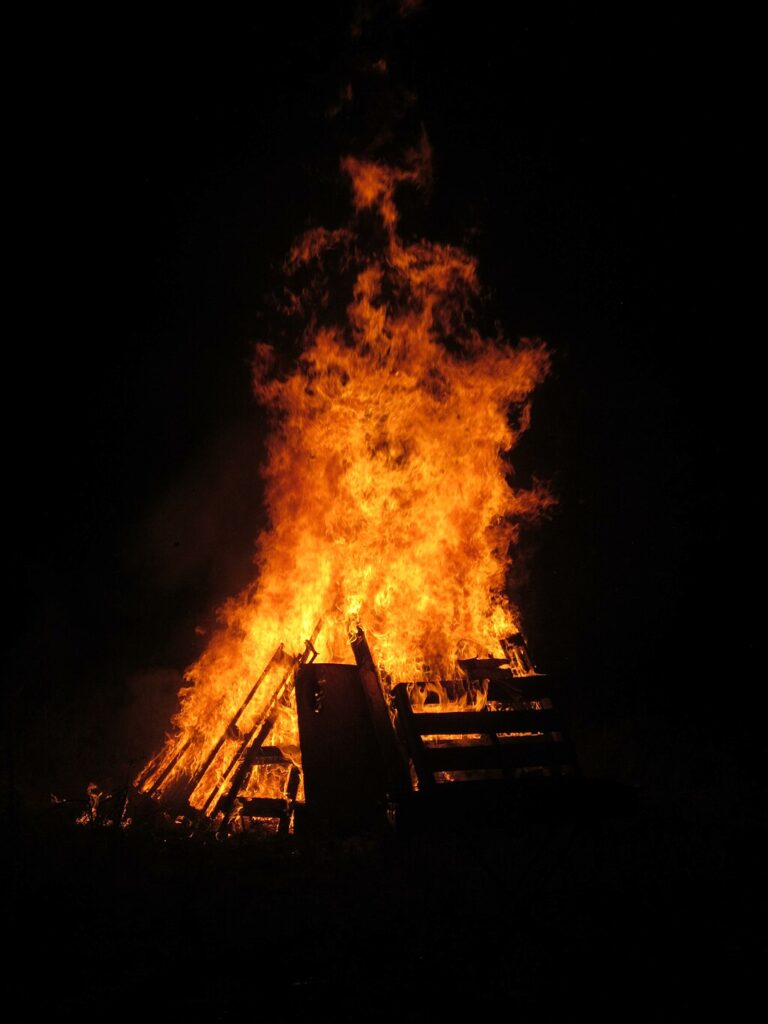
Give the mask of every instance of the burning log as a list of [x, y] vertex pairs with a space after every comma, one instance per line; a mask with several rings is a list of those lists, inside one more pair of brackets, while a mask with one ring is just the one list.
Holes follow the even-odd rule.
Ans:
[[379, 676], [363, 630], [358, 627], [350, 640], [374, 732], [386, 773], [388, 794], [394, 799], [401, 797], [410, 790], [410, 778], [406, 759], [394, 733], [387, 703], [384, 697]]
[[230, 737], [236, 729], [237, 725], [263, 681], [268, 674], [271, 668], [287, 657], [284, 651], [284, 646], [282, 642], [278, 647], [235, 713], [227, 724], [197, 773], [193, 777], [188, 788], [188, 797], [192, 794], [208, 772], [228, 737]]
[[585, 825], [603, 818], [635, 813], [638, 792], [632, 787], [604, 780], [583, 778], [563, 714], [552, 708], [550, 680], [544, 675], [511, 676], [499, 659], [476, 659], [466, 665], [469, 672], [488, 672], [501, 690], [488, 692], [497, 699], [483, 709], [466, 712], [419, 710], [412, 705], [406, 684], [395, 686], [398, 731], [416, 770], [419, 790], [398, 807], [398, 825], [405, 829], [430, 827], [473, 828], [513, 821], [550, 821], [562, 818]]
[[[152, 782], [146, 791], [149, 796], [156, 791], [163, 783], [173, 770], [189, 748], [191, 744], [191, 738], [188, 738], [184, 743], [179, 746], [174, 755], [170, 758], [165, 766], [155, 776]], [[155, 768], [155, 762], [150, 762], [149, 768], [142, 773], [136, 783], [137, 788], [141, 788], [145, 779], [147, 779]]]
[[[214, 789], [201, 810], [212, 818], [220, 811], [223, 815], [223, 826], [228, 822], [235, 801], [258, 756], [263, 744], [273, 729], [277, 715], [279, 702], [286, 697], [296, 678], [296, 672], [301, 666], [312, 663], [317, 657], [314, 642], [320, 629], [320, 622], [313, 633], [312, 639], [305, 641], [305, 650], [301, 655], [292, 659], [281, 684], [275, 690], [265, 715], [244, 738], [238, 751], [232, 759], [223, 777], [221, 787]], [[236, 765], [239, 765], [234, 773], [230, 784], [226, 786], [227, 779]], [[214, 796], [219, 794], [214, 802]]]
[[510, 669], [515, 676], [531, 675], [535, 673], [535, 669], [529, 653], [525, 639], [519, 631], [505, 638], [502, 638], [500, 643], [510, 665]]
[[572, 745], [565, 740], [560, 721], [551, 710], [450, 712], [437, 714], [414, 713], [408, 700], [407, 689], [402, 684], [396, 688], [397, 707], [406, 725], [410, 748], [418, 776], [420, 788], [429, 789], [436, 784], [436, 776], [452, 773], [472, 773], [474, 777], [519, 778], [532, 773], [542, 775], [579, 774]]
[[[260, 344], [254, 358], [254, 393], [273, 418], [264, 473], [270, 526], [258, 538], [259, 578], [228, 603], [205, 651], [187, 672], [174, 734], [135, 782], [142, 792], [227, 827], [239, 807], [268, 807], [253, 800], [293, 800], [300, 790], [287, 762], [297, 764], [300, 745], [308, 806], [333, 819], [332, 778], [359, 811], [409, 797], [408, 761], [393, 732], [386, 690], [417, 678], [425, 695], [447, 687], [471, 661], [482, 674], [490, 651], [506, 654], [504, 678], [529, 676], [533, 671], [505, 585], [521, 520], [534, 519], [553, 501], [545, 486], [511, 487], [508, 455], [529, 423], [530, 395], [548, 373], [549, 355], [542, 341], [482, 338], [470, 316], [480, 289], [475, 258], [457, 247], [401, 237], [394, 193], [403, 185], [424, 183], [429, 175], [429, 147], [425, 138], [402, 167], [347, 156], [340, 165], [350, 182], [354, 211], [366, 215], [337, 230], [313, 229], [296, 242], [285, 263], [289, 274], [308, 272], [311, 282], [292, 295], [294, 310], [307, 319], [300, 353], [289, 372], [278, 372], [276, 353]], [[460, 683], [464, 707], [483, 704], [488, 685], [469, 671]], [[327, 304], [328, 276], [341, 258], [340, 301]], [[287, 764], [267, 764], [261, 755], [266, 743], [284, 749]], [[361, 619], [375, 640], [375, 660], [361, 629], [349, 636], [348, 623]], [[316, 628], [302, 656], [294, 657], [310, 625], [323, 617], [322, 641]], [[340, 321], [324, 321], [332, 308], [347, 311]], [[381, 231], [367, 232], [369, 215], [379, 219]], [[343, 665], [350, 640], [356, 666]], [[290, 701], [295, 682], [297, 709]]]

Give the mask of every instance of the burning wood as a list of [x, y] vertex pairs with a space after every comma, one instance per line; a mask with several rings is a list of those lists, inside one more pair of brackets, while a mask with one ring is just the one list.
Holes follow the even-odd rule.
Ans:
[[[508, 456], [530, 421], [530, 394], [547, 373], [550, 358], [543, 343], [483, 338], [470, 320], [479, 289], [475, 259], [456, 247], [400, 237], [396, 192], [401, 186], [421, 187], [430, 175], [430, 149], [425, 139], [400, 168], [347, 156], [340, 166], [351, 182], [356, 219], [334, 232], [315, 228], [298, 241], [288, 257], [289, 307], [307, 320], [297, 364], [285, 368], [269, 345], [256, 346], [254, 390], [274, 419], [264, 474], [271, 526], [258, 538], [258, 574], [255, 583], [221, 610], [221, 625], [202, 657], [188, 671], [173, 735], [134, 781], [138, 790], [166, 806], [224, 827], [239, 810], [288, 806], [300, 792], [296, 779], [301, 760], [294, 681], [302, 679], [302, 693], [320, 678], [310, 664], [317, 658], [338, 668], [338, 686], [361, 697], [384, 774], [383, 791], [391, 797], [410, 789], [406, 759], [392, 731], [388, 705], [399, 684], [419, 680], [411, 694], [417, 702], [437, 698], [444, 707], [483, 708], [490, 678], [530, 675], [533, 670], [506, 590], [520, 521], [535, 519], [552, 501], [545, 487], [511, 488]], [[282, 750], [281, 760], [263, 758], [265, 746]], [[348, 671], [349, 637], [357, 669]], [[364, 621], [371, 647], [359, 626]]]

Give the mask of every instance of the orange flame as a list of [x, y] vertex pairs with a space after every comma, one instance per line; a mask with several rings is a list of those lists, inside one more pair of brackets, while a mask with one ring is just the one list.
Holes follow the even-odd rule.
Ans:
[[[288, 374], [275, 374], [276, 354], [269, 345], [258, 345], [254, 361], [254, 392], [275, 418], [264, 472], [270, 527], [258, 538], [257, 580], [220, 610], [221, 624], [201, 658], [188, 671], [174, 734], [138, 779], [142, 789], [163, 793], [198, 771], [280, 642], [288, 652], [299, 651], [319, 620], [324, 623], [316, 644], [322, 661], [350, 662], [349, 625], [362, 621], [380, 668], [389, 682], [420, 680], [429, 684], [457, 677], [456, 659], [501, 655], [500, 640], [520, 628], [504, 589], [520, 519], [536, 517], [551, 500], [545, 488], [512, 489], [506, 456], [529, 423], [529, 395], [547, 373], [549, 357], [543, 343], [524, 340], [517, 346], [482, 338], [469, 322], [470, 303], [478, 290], [476, 261], [461, 249], [422, 240], [408, 243], [399, 236], [395, 192], [400, 184], [426, 185], [430, 171], [430, 149], [425, 139], [400, 168], [347, 156], [340, 165], [351, 182], [355, 209], [371, 219], [379, 244], [362, 249], [362, 229], [314, 230], [301, 237], [289, 254], [286, 270], [320, 275], [336, 257], [353, 283], [344, 319], [331, 324], [322, 307], [332, 307], [334, 296], [328, 287], [291, 294], [290, 307], [311, 312], [299, 363]], [[279, 663], [266, 676], [238, 728], [242, 735], [264, 714], [281, 672]], [[270, 742], [297, 758], [296, 713], [283, 706]], [[191, 796], [193, 806], [201, 807], [219, 781], [227, 755], [222, 750]]]

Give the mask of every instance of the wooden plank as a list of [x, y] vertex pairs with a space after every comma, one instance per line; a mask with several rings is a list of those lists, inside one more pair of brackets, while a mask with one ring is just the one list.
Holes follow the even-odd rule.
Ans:
[[460, 747], [434, 748], [425, 750], [425, 760], [432, 772], [464, 771], [482, 769], [500, 769], [559, 766], [572, 763], [572, 753], [568, 744], [546, 740], [526, 738], [491, 746], [471, 745]]
[[507, 659], [498, 659], [494, 658], [482, 659], [473, 658], [460, 660], [458, 664], [470, 680], [493, 679], [491, 680], [513, 678]]
[[[292, 664], [294, 660], [284, 653], [284, 646], [281, 642], [267, 664], [232, 717], [189, 784], [187, 790], [188, 799], [200, 783], [211, 766], [226, 740], [232, 733], [251, 700], [273, 665], [282, 659], [287, 658]], [[205, 807], [211, 799], [210, 795]], [[228, 770], [231, 770], [232, 764]]]
[[561, 704], [563, 687], [559, 681], [548, 676], [537, 675], [525, 677], [513, 677], [504, 681], [490, 681], [487, 698], [490, 701], [495, 701], [515, 703], [536, 701]]
[[[559, 699], [561, 691], [561, 682], [555, 677], [539, 674], [524, 676], [513, 676], [507, 669], [495, 672], [482, 673], [475, 682], [489, 678], [488, 701], [538, 701], [550, 699], [555, 695]], [[458, 694], [466, 691], [466, 681], [444, 680], [442, 684], [449, 696], [454, 691]], [[411, 681], [398, 685], [411, 686], [425, 686], [418, 681]], [[438, 701], [428, 701], [425, 706], [436, 705]]]
[[321, 833], [349, 834], [379, 828], [385, 824], [390, 781], [357, 665], [314, 663], [301, 668], [296, 681], [296, 697], [304, 782], [305, 802], [302, 818], [305, 827]]
[[288, 804], [286, 800], [281, 798], [258, 798], [241, 799], [242, 806], [241, 811], [242, 816], [259, 817], [282, 818], [287, 814]]
[[287, 835], [290, 829], [291, 813], [296, 804], [296, 798], [301, 778], [301, 773], [296, 765], [292, 764], [289, 773], [286, 794], [286, 809], [284, 814], [281, 818], [278, 830], [278, 835]]
[[[240, 748], [224, 772], [223, 779], [225, 783], [234, 770], [232, 779], [225, 788], [215, 787], [209, 795], [201, 811], [212, 818], [221, 809], [224, 816], [221, 828], [226, 830], [234, 802], [254, 764], [259, 762], [260, 752], [276, 721], [280, 704], [285, 701], [292, 688], [296, 671], [300, 666], [313, 662], [317, 655], [314, 645], [323, 622], [319, 619], [310, 638], [305, 641], [305, 648], [301, 655], [295, 657], [283, 653], [283, 663], [288, 665], [281, 681], [274, 690], [261, 720], [256, 721], [249, 732], [243, 738]], [[275, 656], [284, 650], [282, 643]]]
[[560, 731], [564, 728], [561, 716], [551, 709], [543, 710], [524, 710], [434, 713], [435, 712], [411, 713], [412, 726], [421, 736], [455, 734], [525, 732], [547, 732]]
[[358, 669], [361, 686], [369, 711], [370, 719], [386, 773], [388, 793], [393, 798], [399, 798], [411, 790], [407, 763], [396, 737], [386, 701], [383, 694], [379, 677], [364, 631], [358, 627], [356, 634], [351, 638], [350, 642]]
[[249, 733], [245, 735], [237, 751], [230, 761], [222, 776], [222, 782], [211, 790], [202, 808], [202, 812], [212, 818], [220, 808], [224, 811], [226, 822], [233, 803], [252, 765], [252, 758], [257, 757], [262, 746], [271, 731], [278, 714], [278, 700], [293, 675], [295, 661], [291, 659], [282, 679], [275, 690], [266, 716], [255, 724]]
[[262, 745], [253, 755], [250, 760], [251, 765], [274, 764], [278, 764], [287, 765], [291, 763], [283, 754], [279, 747], [273, 746]]
[[173, 756], [164, 767], [160, 773], [146, 792], [152, 794], [157, 791], [162, 784], [191, 744], [191, 738], [188, 738], [182, 746], [178, 748]]
[[418, 778], [420, 787], [425, 788], [430, 788], [435, 786], [433, 771], [426, 757], [426, 752], [419, 731], [414, 724], [415, 717], [410, 702], [406, 684], [402, 683], [393, 688], [398, 713], [397, 726], [401, 739], [408, 751]]

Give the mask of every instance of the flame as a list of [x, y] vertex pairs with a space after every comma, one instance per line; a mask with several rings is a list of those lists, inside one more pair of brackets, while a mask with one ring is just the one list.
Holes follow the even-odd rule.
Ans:
[[[220, 625], [200, 659], [188, 669], [174, 734], [136, 781], [141, 789], [169, 793], [204, 770], [190, 798], [192, 805], [201, 809], [218, 786], [238, 741], [263, 718], [286, 670], [281, 662], [271, 665], [236, 729], [211, 760], [212, 751], [279, 643], [299, 652], [318, 621], [323, 623], [316, 644], [322, 661], [350, 662], [349, 631], [362, 621], [385, 682], [419, 681], [422, 693], [458, 676], [457, 659], [501, 655], [501, 640], [520, 629], [505, 589], [520, 520], [534, 518], [552, 501], [544, 486], [516, 490], [510, 484], [508, 455], [529, 422], [529, 395], [548, 372], [549, 356], [543, 343], [524, 340], [517, 345], [481, 337], [470, 321], [471, 304], [479, 292], [476, 261], [460, 248], [421, 240], [407, 242], [399, 235], [396, 191], [403, 185], [426, 187], [430, 172], [430, 150], [425, 138], [399, 168], [347, 155], [340, 166], [350, 182], [356, 217], [352, 227], [308, 231], [291, 249], [285, 267], [292, 284], [286, 307], [309, 318], [299, 360], [288, 372], [279, 372], [279, 354], [267, 344], [257, 346], [254, 361], [254, 392], [273, 417], [264, 475], [270, 525], [257, 540], [257, 579], [220, 610]], [[299, 758], [295, 710], [285, 704], [268, 741]]]

